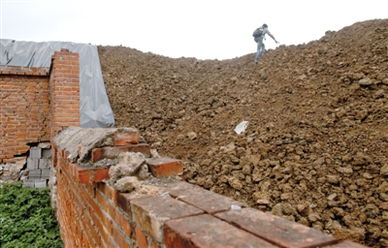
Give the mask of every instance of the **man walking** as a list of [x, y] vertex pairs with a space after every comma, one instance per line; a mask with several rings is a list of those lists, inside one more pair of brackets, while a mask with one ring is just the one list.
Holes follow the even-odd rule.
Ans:
[[264, 39], [266, 34], [267, 34], [277, 43], [279, 43], [269, 31], [268, 29], [268, 25], [267, 24], [263, 24], [261, 27], [256, 29], [253, 33], [253, 36], [256, 43], [257, 41], [257, 50], [256, 54], [255, 59], [254, 61], [257, 63], [262, 54], [265, 52], [265, 46], [263, 42], [263, 38]]

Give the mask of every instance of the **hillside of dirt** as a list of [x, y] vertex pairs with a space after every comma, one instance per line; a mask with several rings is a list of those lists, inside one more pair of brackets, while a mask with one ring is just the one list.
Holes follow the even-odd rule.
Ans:
[[[107, 89], [118, 127], [133, 126], [141, 130], [147, 141], [162, 154], [182, 159], [187, 162], [183, 177], [187, 181], [247, 203], [252, 206], [344, 238], [348, 238], [373, 247], [388, 247], [388, 104], [388, 19], [360, 22], [336, 32], [328, 32], [319, 40], [296, 46], [282, 46], [267, 52], [257, 64], [253, 63], [254, 53], [230, 60], [198, 60], [194, 58], [173, 59], [124, 47], [99, 47], [100, 58]], [[238, 134], [233, 129], [244, 120], [250, 122], [244, 133]]]

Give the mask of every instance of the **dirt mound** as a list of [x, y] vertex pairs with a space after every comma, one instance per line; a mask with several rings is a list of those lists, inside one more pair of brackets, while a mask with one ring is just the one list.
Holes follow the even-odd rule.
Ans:
[[[141, 130], [149, 142], [163, 154], [184, 159], [187, 163], [184, 177], [187, 181], [247, 203], [255, 207], [336, 235], [377, 247], [388, 246], [388, 120], [387, 116], [388, 56], [388, 19], [357, 23], [338, 32], [328, 32], [319, 40], [296, 46], [283, 46], [267, 52], [257, 64], [253, 63], [254, 54], [224, 61], [187, 58], [173, 59], [122, 47], [98, 47], [107, 89], [118, 127], [133, 126]], [[244, 120], [250, 121], [246, 131], [239, 135], [234, 132], [235, 126]]]

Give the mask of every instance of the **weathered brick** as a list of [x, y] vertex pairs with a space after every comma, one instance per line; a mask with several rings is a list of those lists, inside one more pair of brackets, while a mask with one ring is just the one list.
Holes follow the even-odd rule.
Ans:
[[325, 246], [324, 248], [365, 248], [367, 247], [353, 242], [348, 241], [344, 241], [334, 245]]
[[246, 205], [242, 203], [221, 195], [204, 189], [195, 185], [190, 184], [182, 181], [179, 181], [174, 183], [168, 184], [165, 187], [166, 190], [170, 195], [179, 200], [187, 203], [203, 210], [208, 213], [214, 213], [231, 209], [232, 205], [241, 207]]
[[29, 170], [29, 172], [28, 177], [32, 179], [39, 178], [41, 177], [41, 169], [32, 169], [34, 170]]
[[180, 160], [164, 157], [162, 158], [152, 158], [145, 160], [148, 165], [151, 171], [154, 176], [160, 178], [170, 176], [178, 175], [182, 173], [183, 173], [183, 162]]
[[139, 247], [140, 248], [148, 248], [148, 244], [147, 239], [145, 235], [141, 229], [137, 228], [136, 227], [135, 232], [136, 240], [137, 244]]
[[40, 159], [42, 155], [42, 149], [39, 147], [31, 147], [30, 152], [30, 153], [29, 157], [35, 159]]
[[303, 225], [289, 221], [283, 218], [266, 213], [250, 208], [244, 208], [240, 210], [233, 210], [216, 214], [215, 216], [254, 234], [257, 236], [270, 242], [286, 248], [304, 248], [322, 246], [335, 242], [335, 238], [330, 235], [324, 234], [318, 231]]
[[129, 237], [132, 235], [132, 231], [133, 229], [131, 225], [130, 221], [128, 217], [126, 217], [120, 213], [119, 214], [117, 210], [116, 209], [117, 213], [115, 214], [111, 214], [112, 217], [115, 222], [122, 228], [124, 233]]
[[138, 152], [142, 153], [147, 156], [149, 156], [151, 153], [151, 149], [149, 145], [145, 143], [141, 143], [137, 144], [133, 144], [122, 146], [115, 147], [121, 152]]
[[39, 159], [35, 158], [33, 158], [29, 157], [27, 160], [27, 167], [29, 170], [38, 169], [39, 167]]
[[49, 159], [43, 158], [39, 160], [39, 168], [41, 169], [50, 168], [51, 160]]
[[41, 170], [41, 175], [42, 179], [49, 179], [50, 175], [50, 169], [48, 168], [44, 168], [46, 169], [41, 169], [42, 171]]
[[46, 188], [47, 186], [47, 180], [45, 179], [35, 179], [35, 183], [34, 184], [35, 188]]
[[130, 194], [124, 193], [118, 193], [116, 196], [117, 202], [116, 202], [118, 206], [119, 207], [125, 212], [132, 216], [131, 210], [130, 199]]
[[78, 182], [85, 183], [85, 184], [89, 183], [93, 183], [100, 182], [109, 178], [109, 168], [100, 167], [98, 168], [81, 168], [77, 167], [75, 168], [76, 172], [76, 178]]
[[166, 247], [183, 248], [221, 248], [230, 247], [249, 248], [253, 247], [268, 248], [274, 248], [277, 247], [249, 233], [235, 227], [210, 215], [204, 214], [167, 221], [164, 230], [164, 243]]
[[23, 180], [23, 186], [26, 187], [35, 187], [35, 179], [27, 179]]
[[131, 206], [132, 214], [138, 226], [156, 240], [160, 242], [162, 241], [162, 230], [164, 222], [171, 219], [180, 218], [185, 216], [196, 215], [203, 213], [203, 211], [201, 210], [174, 199], [167, 195], [165, 196], [157, 196], [131, 200]]
[[128, 129], [122, 132], [115, 133], [114, 138], [114, 145], [117, 146], [121, 146], [126, 145], [135, 144], [140, 142], [140, 135], [137, 129], [129, 129], [128, 127]]
[[43, 149], [42, 152], [42, 158], [49, 159], [51, 159], [52, 153], [51, 154], [51, 149]]

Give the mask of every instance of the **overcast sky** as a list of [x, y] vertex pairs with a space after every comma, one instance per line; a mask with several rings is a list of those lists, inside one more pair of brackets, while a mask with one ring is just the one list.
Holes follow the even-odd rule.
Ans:
[[[312, 40], [318, 39], [324, 35], [325, 31], [337, 31], [342, 28], [356, 22], [374, 19], [388, 18], [388, 0], [233, 0], [107, 0], [103, 1], [95, 0], [0, 0], [0, 38], [28, 41], [68, 41], [101, 45], [121, 45], [170, 57], [195, 57], [201, 59], [225, 59], [232, 58], [255, 52], [256, 44], [253, 40], [252, 31], [266, 22], [271, 32], [280, 43], [285, 45], [306, 43]], [[266, 44], [267, 48], [275, 48], [277, 44], [267, 37]]]

